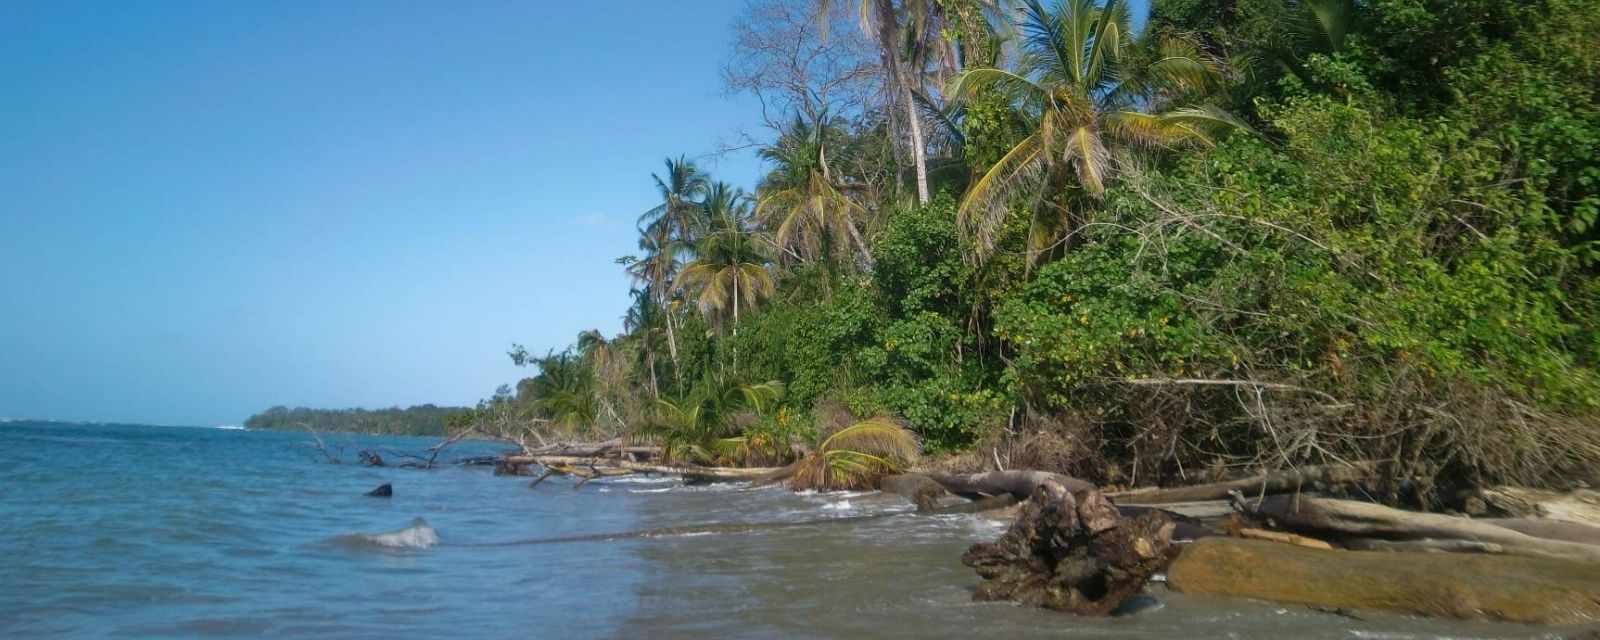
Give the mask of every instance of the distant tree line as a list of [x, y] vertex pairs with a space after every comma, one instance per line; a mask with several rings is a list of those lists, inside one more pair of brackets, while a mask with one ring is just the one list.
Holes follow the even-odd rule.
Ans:
[[303, 407], [292, 408], [276, 406], [251, 416], [245, 423], [246, 428], [261, 430], [301, 430], [355, 432], [374, 434], [436, 436], [446, 433], [446, 423], [449, 418], [467, 410], [459, 407], [442, 407], [431, 404], [424, 404], [405, 408], [394, 407], [374, 410], [360, 409], [315, 409]]

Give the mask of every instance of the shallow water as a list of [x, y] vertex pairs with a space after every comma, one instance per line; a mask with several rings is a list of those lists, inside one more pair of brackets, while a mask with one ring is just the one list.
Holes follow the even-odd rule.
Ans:
[[[999, 535], [1005, 525], [977, 515], [918, 517], [900, 499], [869, 494], [803, 494], [731, 484], [686, 487], [669, 478], [621, 478], [574, 485], [554, 477], [530, 492], [527, 478], [494, 477], [488, 468], [451, 466], [425, 471], [326, 464], [301, 434], [178, 428], [4, 423], [0, 433], [10, 445], [0, 464], [0, 637], [373, 636], [756, 638], [904, 637], [1241, 638], [1554, 638], [1555, 630], [1513, 625], [1449, 622], [1362, 613], [1362, 622], [1296, 607], [1186, 597], [1154, 588], [1160, 607], [1127, 617], [1093, 620], [970, 600], [976, 577], [958, 561], [967, 544]], [[329, 446], [419, 450], [431, 440], [334, 436]], [[443, 457], [491, 453], [495, 445], [463, 442]], [[394, 485], [393, 499], [368, 498], [361, 494], [385, 481]], [[612, 535], [674, 527], [678, 532], [644, 537]]]

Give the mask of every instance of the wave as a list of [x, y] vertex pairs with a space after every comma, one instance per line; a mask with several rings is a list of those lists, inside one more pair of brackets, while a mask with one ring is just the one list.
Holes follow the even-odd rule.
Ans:
[[334, 537], [330, 542], [343, 546], [360, 549], [425, 549], [441, 543], [438, 534], [424, 519], [419, 517], [412, 520], [409, 526], [395, 531], [371, 534], [361, 533], [346, 534]]

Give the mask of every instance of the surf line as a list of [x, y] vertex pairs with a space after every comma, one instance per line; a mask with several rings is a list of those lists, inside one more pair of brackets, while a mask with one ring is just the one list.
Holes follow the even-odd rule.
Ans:
[[455, 547], [497, 547], [625, 540], [683, 537], [720, 534], [740, 534], [781, 528], [851, 523], [881, 519], [907, 514], [907, 512], [886, 512], [873, 514], [794, 521], [775, 521], [748, 523], [723, 523], [655, 528], [649, 529], [549, 537], [500, 542], [449, 544]]
[[536, 538], [504, 542], [448, 544], [457, 547], [501, 547], [514, 546], [681, 537], [721, 534], [741, 534], [783, 528], [857, 523], [901, 516], [919, 516], [969, 514], [1007, 504], [1015, 503], [1015, 499], [1005, 500], [984, 499], [991, 502], [982, 501], [954, 505], [926, 511], [890, 511], [861, 515], [793, 521], [773, 521], [749, 523], [720, 523], [657, 528], [638, 530]]

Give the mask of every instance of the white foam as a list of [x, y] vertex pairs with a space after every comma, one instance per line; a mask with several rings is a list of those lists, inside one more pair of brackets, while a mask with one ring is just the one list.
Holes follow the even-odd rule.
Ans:
[[415, 518], [409, 526], [395, 531], [372, 534], [351, 534], [337, 537], [334, 541], [353, 546], [373, 546], [391, 549], [425, 549], [441, 543], [437, 531], [421, 518]]

